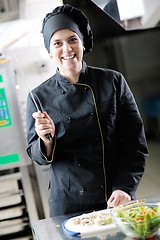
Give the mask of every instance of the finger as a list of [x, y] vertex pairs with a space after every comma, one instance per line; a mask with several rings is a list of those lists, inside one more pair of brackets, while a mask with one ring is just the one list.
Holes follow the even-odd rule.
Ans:
[[40, 131], [43, 130], [48, 129], [52, 129], [52, 125], [51, 124], [46, 122], [47, 121], [43, 122], [42, 120], [38, 120], [38, 118], [35, 122], [35, 128]]
[[110, 199], [109, 199], [108, 203], [107, 203], [109, 207], [113, 207], [117, 206], [120, 202], [119, 198], [113, 197]]
[[46, 113], [48, 112], [43, 112], [45, 118], [46, 118], [50, 121], [52, 122], [52, 120], [48, 114]]
[[54, 125], [47, 119], [45, 118], [37, 118], [35, 121], [35, 130], [39, 132], [39, 131], [46, 130], [47, 128], [48, 132], [49, 133], [54, 133], [55, 129]]
[[112, 203], [114, 199], [115, 198], [111, 196], [107, 202], [107, 206], [110, 207], [112, 207]]
[[52, 132], [52, 130], [50, 129], [43, 129], [39, 131], [39, 135], [42, 137], [44, 137], [48, 134], [51, 134]]
[[55, 132], [55, 126], [53, 121], [47, 113], [48, 112], [44, 112], [42, 113], [46, 116], [44, 117], [47, 118], [52, 126], [52, 127]]
[[51, 127], [52, 124], [51, 123], [48, 119], [44, 118], [36, 118], [35, 121], [35, 125], [43, 125], [41, 126], [45, 125], [44, 126], [46, 125], [46, 127]]
[[38, 112], [34, 112], [32, 115], [32, 117], [36, 119], [39, 118], [44, 118], [45, 114], [44, 116], [44, 113]]
[[50, 135], [51, 133], [52, 139], [54, 135], [54, 131], [53, 128], [45, 126], [37, 125], [36, 127], [35, 125], [35, 130], [40, 138], [44, 140], [49, 138], [47, 137], [46, 137], [49, 133]]

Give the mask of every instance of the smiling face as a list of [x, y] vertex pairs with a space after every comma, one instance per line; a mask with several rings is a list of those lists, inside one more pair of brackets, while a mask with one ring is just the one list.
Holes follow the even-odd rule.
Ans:
[[56, 31], [51, 38], [50, 43], [50, 54], [56, 62], [58, 67], [61, 74], [67, 77], [68, 75], [73, 74], [79, 73], [81, 71], [82, 65], [83, 51], [84, 49], [82, 41], [77, 34], [69, 29], [62, 29], [57, 31]]

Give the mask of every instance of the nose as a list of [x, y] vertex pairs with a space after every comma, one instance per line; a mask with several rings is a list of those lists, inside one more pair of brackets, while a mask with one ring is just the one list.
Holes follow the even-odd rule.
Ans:
[[65, 42], [63, 45], [63, 50], [67, 52], [71, 51], [72, 49], [72, 48], [69, 43]]

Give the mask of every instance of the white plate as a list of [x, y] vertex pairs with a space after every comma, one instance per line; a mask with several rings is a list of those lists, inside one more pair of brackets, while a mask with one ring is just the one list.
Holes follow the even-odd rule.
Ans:
[[[80, 224], [73, 224], [73, 220], [79, 216], [77, 216], [72, 218], [71, 218], [64, 222], [63, 225], [64, 232], [68, 235], [71, 236], [81, 235], [82, 236], [99, 234], [100, 233], [105, 233], [107, 234], [111, 232], [115, 231], [116, 227], [116, 225], [114, 223], [102, 225], [98, 225], [94, 224], [90, 226], [84, 226]], [[110, 214], [110, 210], [108, 209], [99, 211], [95, 212], [97, 213], [103, 213]]]

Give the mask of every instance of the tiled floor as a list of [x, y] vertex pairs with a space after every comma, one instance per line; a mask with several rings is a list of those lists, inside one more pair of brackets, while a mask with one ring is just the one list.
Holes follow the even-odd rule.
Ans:
[[138, 188], [137, 193], [137, 198], [155, 196], [159, 196], [160, 198], [160, 142], [148, 142], [149, 150], [149, 155], [148, 162], [146, 168], [146, 170]]

